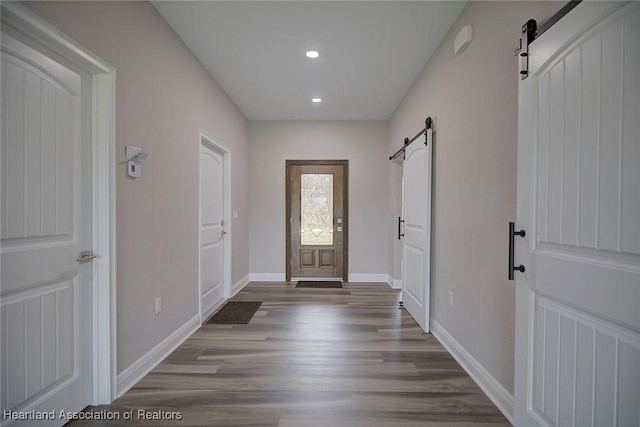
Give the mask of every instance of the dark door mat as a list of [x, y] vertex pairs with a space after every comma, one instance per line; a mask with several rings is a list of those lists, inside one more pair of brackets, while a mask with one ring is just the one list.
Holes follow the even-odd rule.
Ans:
[[240, 301], [228, 301], [221, 309], [206, 322], [208, 324], [248, 324], [263, 302], [260, 301], [252, 301], [248, 302]]
[[298, 281], [296, 287], [297, 288], [342, 288], [342, 282], [334, 281]]

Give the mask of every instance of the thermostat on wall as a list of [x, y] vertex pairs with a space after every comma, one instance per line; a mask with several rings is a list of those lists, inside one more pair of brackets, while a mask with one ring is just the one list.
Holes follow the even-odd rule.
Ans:
[[129, 161], [128, 164], [128, 175], [131, 177], [140, 177], [140, 164], [134, 161]]
[[135, 178], [140, 177], [141, 171], [141, 165], [143, 162], [151, 157], [148, 153], [143, 152], [140, 147], [131, 146], [127, 145], [125, 148], [125, 155], [127, 163], [127, 172], [128, 176]]

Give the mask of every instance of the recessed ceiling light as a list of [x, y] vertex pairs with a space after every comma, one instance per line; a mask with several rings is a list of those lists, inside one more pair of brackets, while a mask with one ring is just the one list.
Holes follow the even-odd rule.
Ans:
[[320, 53], [314, 50], [307, 50], [305, 54], [308, 58], [313, 59], [318, 58], [319, 54]]
[[315, 97], [317, 98], [312, 98], [312, 102], [314, 103], [318, 103], [322, 102], [322, 99], [320, 98]]

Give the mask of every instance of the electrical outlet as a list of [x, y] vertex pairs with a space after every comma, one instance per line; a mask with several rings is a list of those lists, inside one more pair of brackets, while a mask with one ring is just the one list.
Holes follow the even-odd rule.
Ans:
[[163, 309], [162, 304], [162, 297], [159, 297], [155, 299], [155, 314], [159, 314], [162, 310]]
[[450, 307], [453, 307], [454, 304], [453, 299], [453, 293], [452, 291], [448, 291], [448, 305], [449, 303]]

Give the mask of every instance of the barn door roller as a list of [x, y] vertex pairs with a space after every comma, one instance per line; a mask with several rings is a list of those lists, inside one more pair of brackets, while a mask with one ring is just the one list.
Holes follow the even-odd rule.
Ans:
[[528, 59], [529, 53], [529, 44], [534, 40], [537, 24], [535, 20], [531, 19], [523, 25], [522, 30], [521, 37], [519, 41], [519, 45], [515, 51], [515, 55], [518, 56], [520, 78], [525, 79], [528, 75], [528, 67], [529, 63]]
[[555, 14], [538, 25], [536, 21], [531, 19], [522, 26], [521, 37], [518, 45], [515, 51], [515, 56], [518, 56], [520, 79], [526, 79], [529, 73], [529, 46], [535, 39], [539, 37], [579, 4], [583, 0], [572, 0], [566, 4]]

